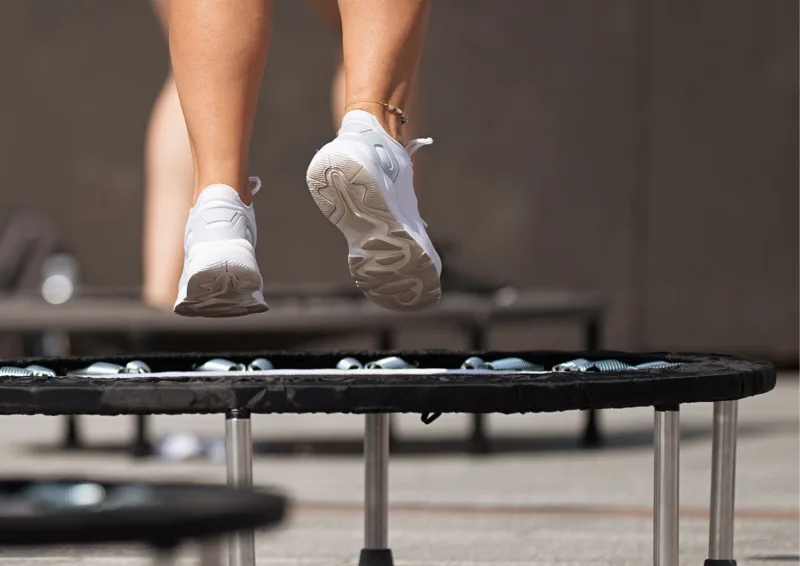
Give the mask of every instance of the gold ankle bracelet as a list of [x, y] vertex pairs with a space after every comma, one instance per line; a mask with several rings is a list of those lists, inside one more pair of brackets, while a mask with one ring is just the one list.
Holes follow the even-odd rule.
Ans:
[[345, 106], [345, 110], [354, 105], [359, 104], [371, 103], [380, 105], [384, 107], [389, 111], [396, 114], [400, 117], [402, 124], [406, 124], [409, 120], [408, 116], [404, 112], [403, 110], [389, 103], [377, 101], [366, 100], [364, 101], [359, 101], [353, 102]]

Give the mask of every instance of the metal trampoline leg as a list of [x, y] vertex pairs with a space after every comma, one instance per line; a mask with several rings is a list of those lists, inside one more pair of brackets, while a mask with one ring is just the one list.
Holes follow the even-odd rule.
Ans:
[[364, 450], [365, 458], [365, 544], [360, 555], [359, 566], [392, 566], [393, 562], [392, 552], [388, 546], [388, 482], [389, 458], [390, 414], [367, 414], [366, 418]]
[[[378, 334], [378, 340], [377, 349], [386, 352], [394, 350], [396, 342], [395, 337], [395, 328], [387, 328], [381, 330]], [[392, 424], [393, 419], [391, 415], [389, 416], [390, 422], [389, 442], [391, 447], [396, 447], [398, 440], [396, 437], [395, 430]]]
[[[491, 446], [486, 431], [486, 415], [479, 413], [472, 414], [472, 429], [469, 441], [469, 451], [473, 454], [488, 454], [491, 450]], [[482, 325], [474, 325], [468, 327], [470, 348], [476, 352], [485, 351], [487, 348], [487, 329]]]
[[[253, 480], [252, 458], [253, 454], [250, 413], [245, 410], [231, 410], [226, 415], [226, 459], [227, 481], [230, 486], [248, 488], [253, 486]], [[231, 535], [229, 547], [229, 566], [255, 566], [255, 547], [254, 532], [250, 530]]]
[[[583, 447], [588, 448], [596, 448], [602, 445], [604, 441], [601, 428], [599, 424], [599, 411], [595, 410], [587, 410], [583, 434], [581, 440]], [[584, 329], [584, 349], [590, 352], [594, 352], [600, 349], [601, 341], [601, 326], [599, 318], [592, 317], [586, 320], [586, 325]]]
[[598, 423], [599, 415], [597, 410], [594, 409], [586, 411], [586, 418], [583, 435], [582, 434], [581, 442], [584, 448], [595, 448], [602, 445], [603, 441]]
[[65, 419], [65, 432], [64, 439], [62, 443], [62, 448], [65, 450], [76, 450], [83, 447], [80, 436], [78, 417], [74, 415], [68, 415]]
[[733, 557], [734, 537], [734, 511], [738, 405], [738, 400], [717, 402], [714, 404], [710, 517], [709, 557], [705, 562], [705, 566], [735, 566], [736, 562]]
[[492, 450], [486, 432], [486, 422], [485, 415], [481, 413], [474, 413], [472, 416], [472, 431], [470, 436], [469, 447], [471, 454], [487, 454]]
[[679, 406], [665, 408], [656, 406], [655, 415], [655, 432], [654, 436], [655, 452], [654, 513], [654, 566], [678, 566], [679, 562], [679, 442], [680, 438], [679, 415]]
[[138, 415], [134, 418], [136, 423], [134, 440], [130, 448], [131, 453], [134, 457], [141, 458], [152, 455], [153, 451], [153, 447], [150, 442], [148, 436], [148, 415]]

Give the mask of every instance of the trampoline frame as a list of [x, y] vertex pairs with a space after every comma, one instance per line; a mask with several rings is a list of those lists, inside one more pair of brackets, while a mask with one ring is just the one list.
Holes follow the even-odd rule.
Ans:
[[[679, 566], [679, 469], [680, 447], [680, 406], [655, 407], [654, 430], [654, 507], [653, 566]], [[734, 536], [734, 504], [738, 406], [738, 400], [714, 402], [712, 441], [709, 550], [705, 566], [734, 566], [736, 562], [733, 556]], [[389, 509], [390, 413], [365, 414], [364, 456], [365, 468], [364, 512], [364, 546], [360, 554], [359, 566], [393, 566], [388, 527]], [[230, 485], [238, 487], [252, 487], [252, 469], [253, 465], [251, 419], [249, 412], [233, 410], [226, 414], [227, 477]], [[255, 552], [253, 532], [245, 532], [232, 537], [230, 545], [230, 566], [255, 566]]]

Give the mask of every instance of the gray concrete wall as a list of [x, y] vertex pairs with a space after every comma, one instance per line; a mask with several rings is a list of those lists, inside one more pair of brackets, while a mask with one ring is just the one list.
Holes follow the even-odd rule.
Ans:
[[645, 274], [646, 307], [642, 327], [648, 343], [671, 348], [689, 348], [698, 340], [720, 350], [760, 352], [772, 351], [777, 355], [796, 355], [798, 344], [798, 86], [798, 4], [788, 0], [762, 2], [713, 0], [701, 2], [660, 0], [654, 4], [650, 20], [652, 62], [649, 83], [652, 100], [650, 111], [651, 144], [648, 176]]
[[[424, 130], [437, 143], [420, 152], [418, 195], [434, 235], [460, 241], [457, 265], [473, 275], [491, 276], [522, 285], [600, 289], [609, 295], [608, 345], [629, 348], [693, 348], [796, 355], [798, 340], [797, 155], [797, 5], [790, 0], [681, 0], [525, 1], [436, 0], [422, 72]], [[32, 205], [55, 217], [81, 257], [88, 282], [105, 286], [140, 282], [143, 136], [149, 109], [167, 69], [165, 44], [145, 0], [4, 0], [0, 17], [0, 169], [6, 189], [0, 194], [0, 210]], [[304, 186], [304, 171], [312, 152], [332, 135], [327, 92], [337, 43], [306, 3], [299, 0], [276, 0], [273, 53], [267, 70], [252, 151], [252, 170], [267, 182], [259, 197], [260, 261], [266, 277], [272, 281], [347, 280], [344, 245], [315, 208]], [[537, 347], [564, 345], [560, 328], [532, 334], [517, 328], [503, 334], [500, 341]]]

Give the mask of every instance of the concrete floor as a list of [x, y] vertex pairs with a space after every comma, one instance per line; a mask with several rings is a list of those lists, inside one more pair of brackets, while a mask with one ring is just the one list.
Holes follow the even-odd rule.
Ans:
[[[409, 444], [392, 460], [390, 538], [397, 566], [556, 564], [561, 565], [640, 564], [652, 562], [652, 410], [644, 409], [603, 412], [602, 423], [609, 442], [602, 450], [585, 451], [576, 446], [583, 416], [575, 413], [520, 416], [491, 416], [489, 424], [498, 451], [490, 456], [469, 456], [459, 450], [470, 425], [467, 416], [443, 416], [429, 427], [421, 424], [418, 416], [404, 415], [397, 420], [396, 434]], [[333, 415], [329, 416], [255, 416], [253, 423], [254, 438], [273, 451], [255, 461], [255, 483], [283, 488], [296, 502], [292, 518], [277, 532], [258, 534], [258, 564], [290, 565], [355, 564], [362, 541], [363, 462], [358, 455], [331, 454], [338, 448], [358, 452], [364, 417]], [[798, 503], [800, 479], [798, 378], [783, 375], [775, 392], [740, 402], [737, 489], [736, 557], [740, 565], [777, 566], [800, 563]], [[0, 474], [88, 474], [105, 477], [223, 481], [225, 469], [220, 462], [133, 460], [118, 450], [133, 430], [130, 417], [86, 418], [82, 421], [91, 450], [67, 454], [54, 449], [61, 431], [61, 419], [45, 417], [0, 417]], [[681, 413], [681, 563], [700, 565], [707, 554], [711, 405], [685, 406]], [[0, 565], [141, 564], [150, 558], [138, 548], [90, 549], [57, 549], [43, 553], [0, 552]], [[155, 417], [152, 428], [157, 436], [188, 430], [208, 437], [222, 434], [223, 417]], [[288, 441], [304, 440], [316, 455], [284, 453]], [[188, 563], [195, 556], [187, 550], [179, 560]]]

